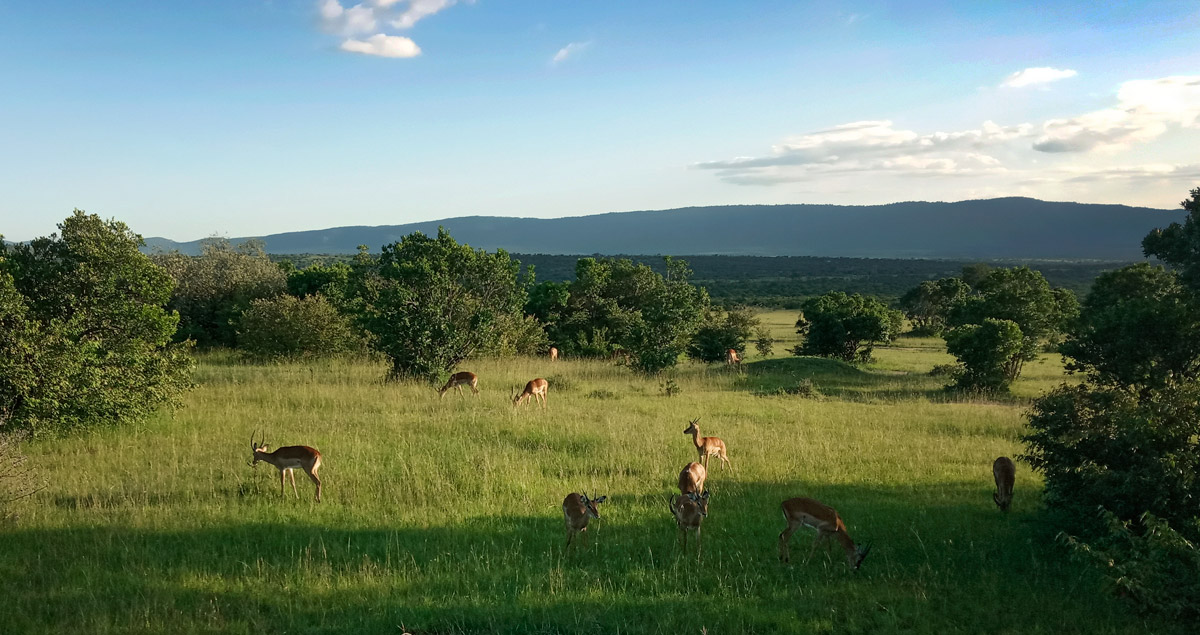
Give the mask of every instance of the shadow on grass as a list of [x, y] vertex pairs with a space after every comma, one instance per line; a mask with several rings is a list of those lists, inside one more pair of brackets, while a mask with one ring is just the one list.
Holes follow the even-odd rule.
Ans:
[[742, 388], [762, 396], [796, 396], [801, 383], [808, 379], [820, 395], [847, 400], [895, 400], [919, 398], [942, 401], [954, 401], [956, 396], [943, 390], [937, 379], [924, 374], [874, 371], [837, 360], [815, 357], [791, 357], [756, 361], [745, 364], [746, 376], [739, 384]]
[[[907, 488], [722, 480], [704, 527], [704, 559], [679, 550], [675, 525], [666, 508], [666, 493], [609, 493], [587, 547], [564, 552], [565, 534], [557, 500], [547, 502], [547, 513], [530, 516], [475, 516], [452, 526], [342, 527], [347, 514], [332, 504], [316, 510], [304, 524], [246, 521], [170, 530], [104, 525], [63, 529], [7, 531], [0, 535], [0, 597], [5, 597], [6, 632], [183, 632], [382, 632], [439, 633], [506, 632], [765, 632], [993, 631], [1000, 613], [1008, 632], [1123, 632], [1164, 626], [1140, 622], [1098, 591], [1093, 579], [1066, 561], [1021, 498], [1012, 514], [1000, 514], [990, 500], [990, 484], [982, 475], [978, 482]], [[804, 530], [792, 538], [792, 565], [777, 562], [776, 539], [783, 526], [779, 502], [794, 496], [811, 496], [837, 507], [857, 541], [874, 541], [875, 549], [859, 573], [849, 573], [839, 552], [822, 553], [803, 564], [813, 534]]]

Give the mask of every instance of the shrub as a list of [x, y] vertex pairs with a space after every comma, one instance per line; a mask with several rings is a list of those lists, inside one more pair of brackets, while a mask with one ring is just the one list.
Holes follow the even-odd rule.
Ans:
[[[11, 522], [16, 519], [16, 514], [11, 510], [14, 502], [31, 496], [45, 486], [27, 464], [27, 457], [20, 451], [20, 445], [28, 439], [28, 433], [23, 431], [9, 433], [0, 431], [0, 523]], [[0, 413], [0, 430], [4, 429], [5, 417]]]
[[[1166, 522], [1148, 513], [1133, 521], [1123, 521], [1111, 512], [1101, 509], [1099, 513], [1100, 521], [1106, 528], [1102, 536], [1087, 543], [1062, 533], [1059, 538], [1071, 551], [1075, 558], [1096, 566], [1117, 594], [1130, 599], [1146, 610], [1156, 612], [1177, 620], [1195, 622], [1200, 616], [1200, 548]], [[1188, 534], [1200, 536], [1200, 523], [1193, 519]]]
[[689, 342], [686, 353], [690, 358], [709, 363], [724, 362], [728, 349], [734, 349], [739, 353], [739, 357], [744, 353], [746, 346], [759, 322], [750, 308], [740, 307], [723, 312], [719, 310], [708, 311], [698, 329]]
[[682, 392], [681, 388], [673, 378], [667, 378], [662, 385], [662, 392], [664, 396], [671, 397], [678, 395]]
[[955, 373], [954, 388], [981, 391], [994, 391], [1007, 389], [1019, 371], [1020, 357], [1023, 341], [1021, 329], [1012, 321], [987, 318], [980, 324], [970, 324], [957, 327], [945, 334], [948, 352], [958, 358], [961, 364]]
[[760, 357], [766, 358], [772, 355], [775, 341], [770, 330], [764, 326], [759, 326], [755, 332], [755, 347]]
[[878, 299], [857, 294], [849, 295], [842, 292], [831, 292], [805, 302], [801, 314], [796, 322], [797, 332], [803, 339], [801, 345], [793, 349], [793, 354], [829, 357], [849, 362], [870, 361], [870, 351], [864, 358], [859, 351], [873, 342], [887, 343], [898, 335], [904, 316], [898, 311], [889, 308]]
[[1200, 516], [1200, 453], [1197, 449], [1197, 439], [1200, 434], [1200, 387], [1196, 384], [1165, 388], [1140, 397], [1131, 391], [1114, 388], [1096, 388], [1085, 385], [1061, 387], [1034, 401], [1029, 424], [1030, 432], [1022, 437], [1028, 448], [1022, 458], [1045, 477], [1045, 502], [1051, 510], [1060, 512], [1070, 531], [1093, 536], [1094, 527], [1070, 524], [1091, 519], [1096, 508], [1103, 506], [1123, 521], [1135, 520], [1147, 511], [1179, 528]]
[[364, 339], [356, 333], [348, 318], [339, 313], [322, 295], [311, 295], [304, 297], [284, 295], [254, 300], [240, 318], [238, 332], [238, 346], [247, 354], [260, 357], [319, 357], [364, 352], [366, 348]]

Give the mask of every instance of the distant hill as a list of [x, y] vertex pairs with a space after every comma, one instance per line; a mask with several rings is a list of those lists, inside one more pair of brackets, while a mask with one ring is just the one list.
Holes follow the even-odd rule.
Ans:
[[[433, 235], [442, 225], [460, 242], [490, 250], [503, 248], [511, 252], [554, 254], [646, 254], [835, 256], [881, 258], [1136, 260], [1142, 258], [1140, 241], [1151, 229], [1181, 221], [1187, 212], [1115, 205], [1049, 202], [1028, 198], [1013, 197], [948, 203], [910, 202], [868, 206], [813, 205], [751, 205], [695, 207], [666, 210], [613, 213], [554, 219], [473, 216], [391, 226], [352, 226], [260, 236], [270, 253], [353, 253], [361, 243], [375, 250], [417, 230]], [[161, 238], [147, 238], [148, 247], [198, 254], [199, 241], [179, 243]]]

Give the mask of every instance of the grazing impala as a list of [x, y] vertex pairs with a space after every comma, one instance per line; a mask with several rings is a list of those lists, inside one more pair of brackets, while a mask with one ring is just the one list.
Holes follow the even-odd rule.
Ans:
[[683, 431], [684, 434], [691, 434], [695, 445], [699, 454], [699, 460], [703, 462], [707, 468], [709, 456], [715, 455], [722, 460], [722, 470], [727, 465], [731, 465], [727, 457], [725, 443], [717, 437], [704, 437], [700, 436], [697, 423], [699, 419], [691, 421], [688, 428]]
[[558, 348], [552, 346], [549, 350], [549, 355], [550, 361], [557, 361], [559, 354]]
[[993, 495], [994, 501], [1002, 511], [1008, 511], [1012, 501], [1015, 476], [1015, 465], [1010, 458], [1002, 456], [996, 459], [993, 464], [993, 472], [997, 490]]
[[564, 500], [562, 506], [568, 538], [566, 547], [570, 547], [573, 538], [576, 533], [582, 533], [586, 545], [587, 537], [586, 530], [590, 518], [600, 519], [596, 506], [606, 501], [606, 496], [600, 496], [590, 500], [586, 494], [570, 493]]
[[518, 406], [524, 401], [533, 397], [539, 400], [542, 406], [546, 408], [546, 398], [548, 386], [548, 382], [542, 378], [536, 378], [527, 383], [522, 393], [513, 397], [513, 401], [514, 407]]
[[321, 453], [314, 448], [306, 446], [289, 446], [279, 448], [273, 452], [268, 453], [265, 438], [256, 444], [252, 434], [251, 442], [253, 461], [250, 465], [255, 468], [260, 460], [266, 462], [280, 470], [281, 484], [281, 495], [283, 495], [287, 476], [290, 472], [294, 492], [299, 498], [295, 480], [294, 470], [298, 468], [304, 470], [316, 486], [316, 501], [320, 503], [321, 497], [322, 485], [318, 475], [318, 471], [321, 465]]
[[689, 493], [694, 493], [700, 495], [704, 490], [704, 484], [707, 477], [707, 471], [703, 464], [696, 462], [691, 462], [679, 473], [678, 485], [681, 495], [685, 496]]
[[699, 559], [701, 552], [701, 521], [707, 517], [710, 493], [706, 491], [701, 495], [691, 492], [678, 498], [673, 494], [669, 499], [669, 508], [676, 521], [681, 536], [683, 548], [686, 552], [687, 544], [687, 530], [694, 530], [697, 536], [697, 555]]
[[476, 374], [464, 371], [452, 374], [446, 384], [438, 390], [439, 397], [444, 397], [444, 395], [450, 388], [455, 388], [460, 396], [463, 396], [462, 389], [464, 385], [469, 387], [476, 396], [480, 393], [477, 387], [478, 382], [478, 378]]
[[726, 352], [725, 360], [728, 365], [740, 365], [742, 360], [735, 349], [730, 348]]
[[853, 570], [857, 570], [871, 549], [871, 545], [857, 546], [849, 536], [842, 520], [834, 509], [811, 498], [793, 498], [782, 502], [782, 510], [788, 527], [779, 535], [779, 556], [782, 561], [788, 562], [790, 558], [788, 542], [792, 535], [803, 526], [813, 527], [818, 532], [805, 562], [809, 559], [819, 543], [832, 537], [839, 543], [845, 552], [849, 564]]

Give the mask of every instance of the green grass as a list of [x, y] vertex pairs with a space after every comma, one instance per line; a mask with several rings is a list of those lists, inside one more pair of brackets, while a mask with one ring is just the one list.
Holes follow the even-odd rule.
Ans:
[[[1168, 628], [1138, 617], [1103, 591], [1091, 573], [1067, 561], [1039, 520], [1039, 479], [1020, 465], [1013, 511], [1002, 515], [991, 502], [991, 460], [1018, 453], [1024, 400], [981, 401], [948, 398], [927, 370], [950, 360], [935, 340], [902, 340], [866, 369], [821, 360], [750, 356], [742, 372], [687, 364], [673, 374], [682, 394], [663, 397], [661, 379], [643, 379], [608, 364], [582, 361], [484, 360], [463, 366], [480, 374], [480, 397], [437, 396], [429, 386], [381, 383], [385, 367], [360, 361], [246, 366], [221, 357], [202, 358], [184, 408], [140, 427], [34, 444], [27, 451], [48, 481], [48, 488], [21, 506], [19, 522], [0, 529], [0, 628], [1, 632], [357, 632], [362, 633], [551, 632], [637, 633], [872, 632], [1145, 633]], [[734, 470], [713, 469], [702, 560], [680, 550], [666, 501], [680, 469], [696, 455], [682, 429], [697, 416], [703, 433], [725, 439]], [[876, 545], [860, 572], [849, 572], [840, 553], [820, 554], [803, 564], [812, 532], [793, 537], [791, 566], [776, 561], [781, 500], [803, 494], [836, 506], [855, 539]], [[280, 496], [274, 467], [247, 467], [249, 437], [262, 429], [271, 445], [308, 443], [323, 451], [324, 503], [312, 502], [313, 486], [300, 476], [301, 499]], [[609, 496], [591, 530], [590, 547], [566, 552], [560, 504], [567, 492], [582, 491]], [[509, 406], [509, 390], [538, 375], [550, 378], [549, 409]], [[1063, 378], [1060, 365], [1050, 358], [1016, 386], [1017, 396], [1033, 394]], [[811, 399], [771, 392], [810, 377], [823, 396]], [[795, 318], [782, 313], [766, 315], [780, 335]]]

